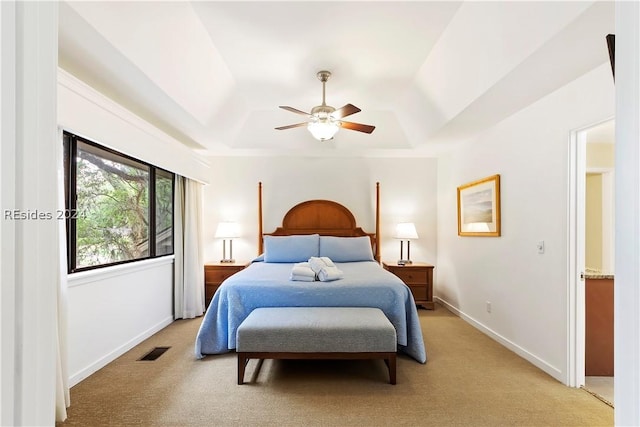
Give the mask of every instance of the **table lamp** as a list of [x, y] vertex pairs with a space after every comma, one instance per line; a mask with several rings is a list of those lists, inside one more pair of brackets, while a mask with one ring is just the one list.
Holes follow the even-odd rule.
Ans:
[[[410, 239], [418, 239], [418, 235], [414, 223], [399, 223], [396, 228], [396, 232], [394, 237], [400, 239], [400, 258], [397, 263], [401, 265], [411, 264], [413, 262], [410, 259]], [[403, 241], [407, 239], [407, 257], [405, 260], [403, 257]]]
[[[235, 261], [232, 254], [232, 238], [239, 237], [239, 227], [237, 223], [233, 222], [219, 222], [215, 235], [215, 238], [223, 238], [223, 259], [219, 262], [224, 263], [234, 263]], [[226, 253], [226, 239], [230, 240], [229, 241], [229, 258], [227, 258]]]

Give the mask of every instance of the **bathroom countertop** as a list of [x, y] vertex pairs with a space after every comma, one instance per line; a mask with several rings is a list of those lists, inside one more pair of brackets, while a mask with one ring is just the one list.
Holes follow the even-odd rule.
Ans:
[[609, 279], [613, 280], [614, 279], [614, 275], [613, 274], [601, 273], [591, 273], [589, 272], [584, 274], [585, 279]]

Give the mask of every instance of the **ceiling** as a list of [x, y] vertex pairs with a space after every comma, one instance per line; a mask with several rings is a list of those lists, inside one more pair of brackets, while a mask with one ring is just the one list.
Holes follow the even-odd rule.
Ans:
[[[137, 2], [113, 1], [93, 2], [59, 2], [59, 63], [61, 67], [191, 148], [209, 155], [281, 155], [295, 153], [330, 155], [430, 155], [469, 138], [609, 60], [604, 36], [614, 32], [614, 2], [522, 2], [323, 1], [319, 2], [219, 1]], [[331, 142], [315, 141], [304, 127], [281, 131], [273, 128], [304, 121], [304, 117], [278, 108], [282, 104], [306, 111], [322, 102], [322, 87], [315, 74], [325, 68], [333, 73], [326, 90], [326, 103], [338, 108], [350, 102], [363, 110], [347, 120], [377, 126], [372, 135], [342, 129]]]

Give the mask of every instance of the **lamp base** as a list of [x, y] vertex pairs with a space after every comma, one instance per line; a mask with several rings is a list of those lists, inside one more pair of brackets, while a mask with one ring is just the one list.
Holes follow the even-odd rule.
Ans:
[[235, 259], [222, 259], [221, 258], [220, 263], [235, 263]]
[[397, 263], [397, 265], [407, 265], [412, 264], [412, 261], [410, 260], [398, 260]]

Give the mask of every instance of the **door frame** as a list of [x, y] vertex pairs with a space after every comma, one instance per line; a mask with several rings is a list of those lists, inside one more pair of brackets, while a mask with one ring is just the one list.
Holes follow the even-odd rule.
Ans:
[[615, 119], [613, 116], [570, 132], [569, 144], [568, 215], [568, 286], [567, 301], [568, 305], [567, 356], [567, 385], [574, 387], [584, 386], [585, 382], [585, 283], [584, 279], [585, 263], [585, 195], [587, 167], [586, 162], [586, 144], [588, 131], [594, 127]]

